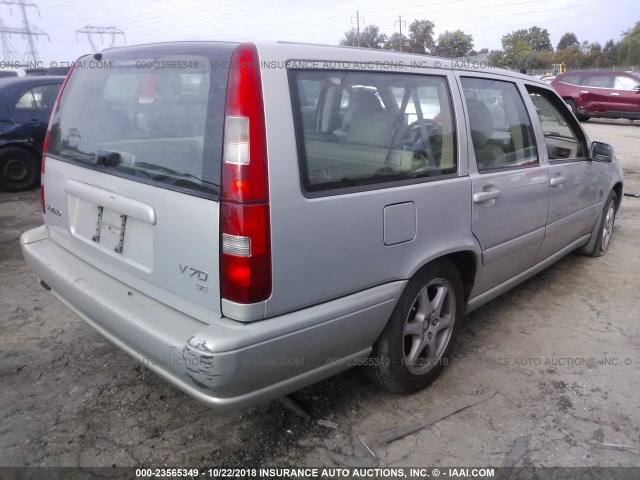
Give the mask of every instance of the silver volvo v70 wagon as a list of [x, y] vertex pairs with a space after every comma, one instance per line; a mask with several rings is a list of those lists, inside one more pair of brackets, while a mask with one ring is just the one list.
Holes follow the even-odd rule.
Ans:
[[281, 43], [273, 44], [187, 42], [111, 49], [79, 60], [67, 78], [51, 118], [43, 162], [42, 199], [45, 225], [21, 235], [23, 254], [43, 285], [100, 333], [183, 391], [217, 409], [243, 408], [288, 393], [363, 362], [374, 380], [393, 392], [413, 392], [427, 385], [439, 372], [454, 343], [463, 316], [576, 249], [595, 257], [607, 251], [622, 190], [622, 172], [609, 145], [590, 141], [567, 106], [544, 81], [503, 70], [461, 68], [450, 60], [372, 50]]

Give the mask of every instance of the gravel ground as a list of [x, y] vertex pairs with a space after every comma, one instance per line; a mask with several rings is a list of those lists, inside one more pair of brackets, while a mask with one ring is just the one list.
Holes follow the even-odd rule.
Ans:
[[[38, 191], [17, 194], [0, 193], [0, 466], [302, 466], [335, 466], [328, 451], [364, 455], [356, 436], [369, 443], [383, 429], [409, 425], [446, 403], [483, 387], [498, 390], [494, 397], [391, 444], [375, 447], [381, 466], [501, 466], [517, 438], [531, 434], [531, 443], [517, 466], [640, 466], [640, 304], [640, 199], [624, 197], [609, 253], [602, 258], [592, 259], [573, 254], [465, 318], [452, 363], [433, 385], [420, 393], [405, 397], [386, 393], [369, 384], [359, 370], [353, 370], [291, 395], [313, 418], [308, 422], [275, 402], [237, 413], [220, 413], [209, 410], [162, 381], [98, 335], [41, 287], [20, 256], [18, 236], [41, 223]], [[584, 124], [591, 138], [611, 142], [623, 161], [627, 192], [640, 192], [640, 122], [590, 122]], [[317, 420], [329, 420], [337, 425], [321, 426]]]

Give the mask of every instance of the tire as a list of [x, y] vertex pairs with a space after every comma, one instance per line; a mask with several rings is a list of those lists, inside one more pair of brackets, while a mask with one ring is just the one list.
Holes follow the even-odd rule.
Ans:
[[0, 188], [12, 192], [16, 192], [30, 189], [37, 185], [40, 178], [40, 163], [30, 152], [24, 149], [16, 147], [8, 147], [0, 151]]
[[615, 222], [617, 195], [615, 191], [611, 191], [605, 204], [599, 221], [599, 226], [596, 233], [597, 238], [592, 251], [583, 252], [593, 257], [598, 257], [604, 255], [609, 248]]
[[412, 393], [425, 387], [437, 377], [444, 365], [448, 364], [448, 360], [460, 327], [464, 307], [462, 282], [458, 271], [450, 261], [442, 260], [429, 265], [419, 272], [410, 280], [400, 298], [384, 330], [374, 345], [368, 368], [369, 376], [383, 388], [396, 393]]

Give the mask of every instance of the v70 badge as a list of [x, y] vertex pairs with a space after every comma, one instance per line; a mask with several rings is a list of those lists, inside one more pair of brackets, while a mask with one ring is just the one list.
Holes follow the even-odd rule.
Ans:
[[206, 282], [208, 278], [208, 273], [204, 271], [179, 263], [179, 269], [182, 274], [187, 274], [191, 277], [195, 277], [202, 282]]

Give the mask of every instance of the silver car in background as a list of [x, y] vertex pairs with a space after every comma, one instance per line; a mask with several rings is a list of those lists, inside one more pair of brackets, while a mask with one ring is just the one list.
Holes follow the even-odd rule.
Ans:
[[[545, 82], [504, 70], [456, 69], [450, 60], [372, 50], [279, 43], [187, 42], [111, 49], [79, 60], [63, 87], [50, 122], [43, 161], [43, 226], [22, 234], [21, 243], [25, 258], [44, 286], [100, 333], [186, 393], [217, 409], [244, 408], [288, 393], [356, 365], [365, 365], [372, 378], [390, 391], [405, 393], [423, 388], [437, 376], [451, 351], [463, 316], [576, 249], [595, 257], [606, 252], [622, 194], [622, 173], [609, 145], [590, 141], [565, 104]], [[109, 68], [78, 68], [88, 61], [108, 64]]]

